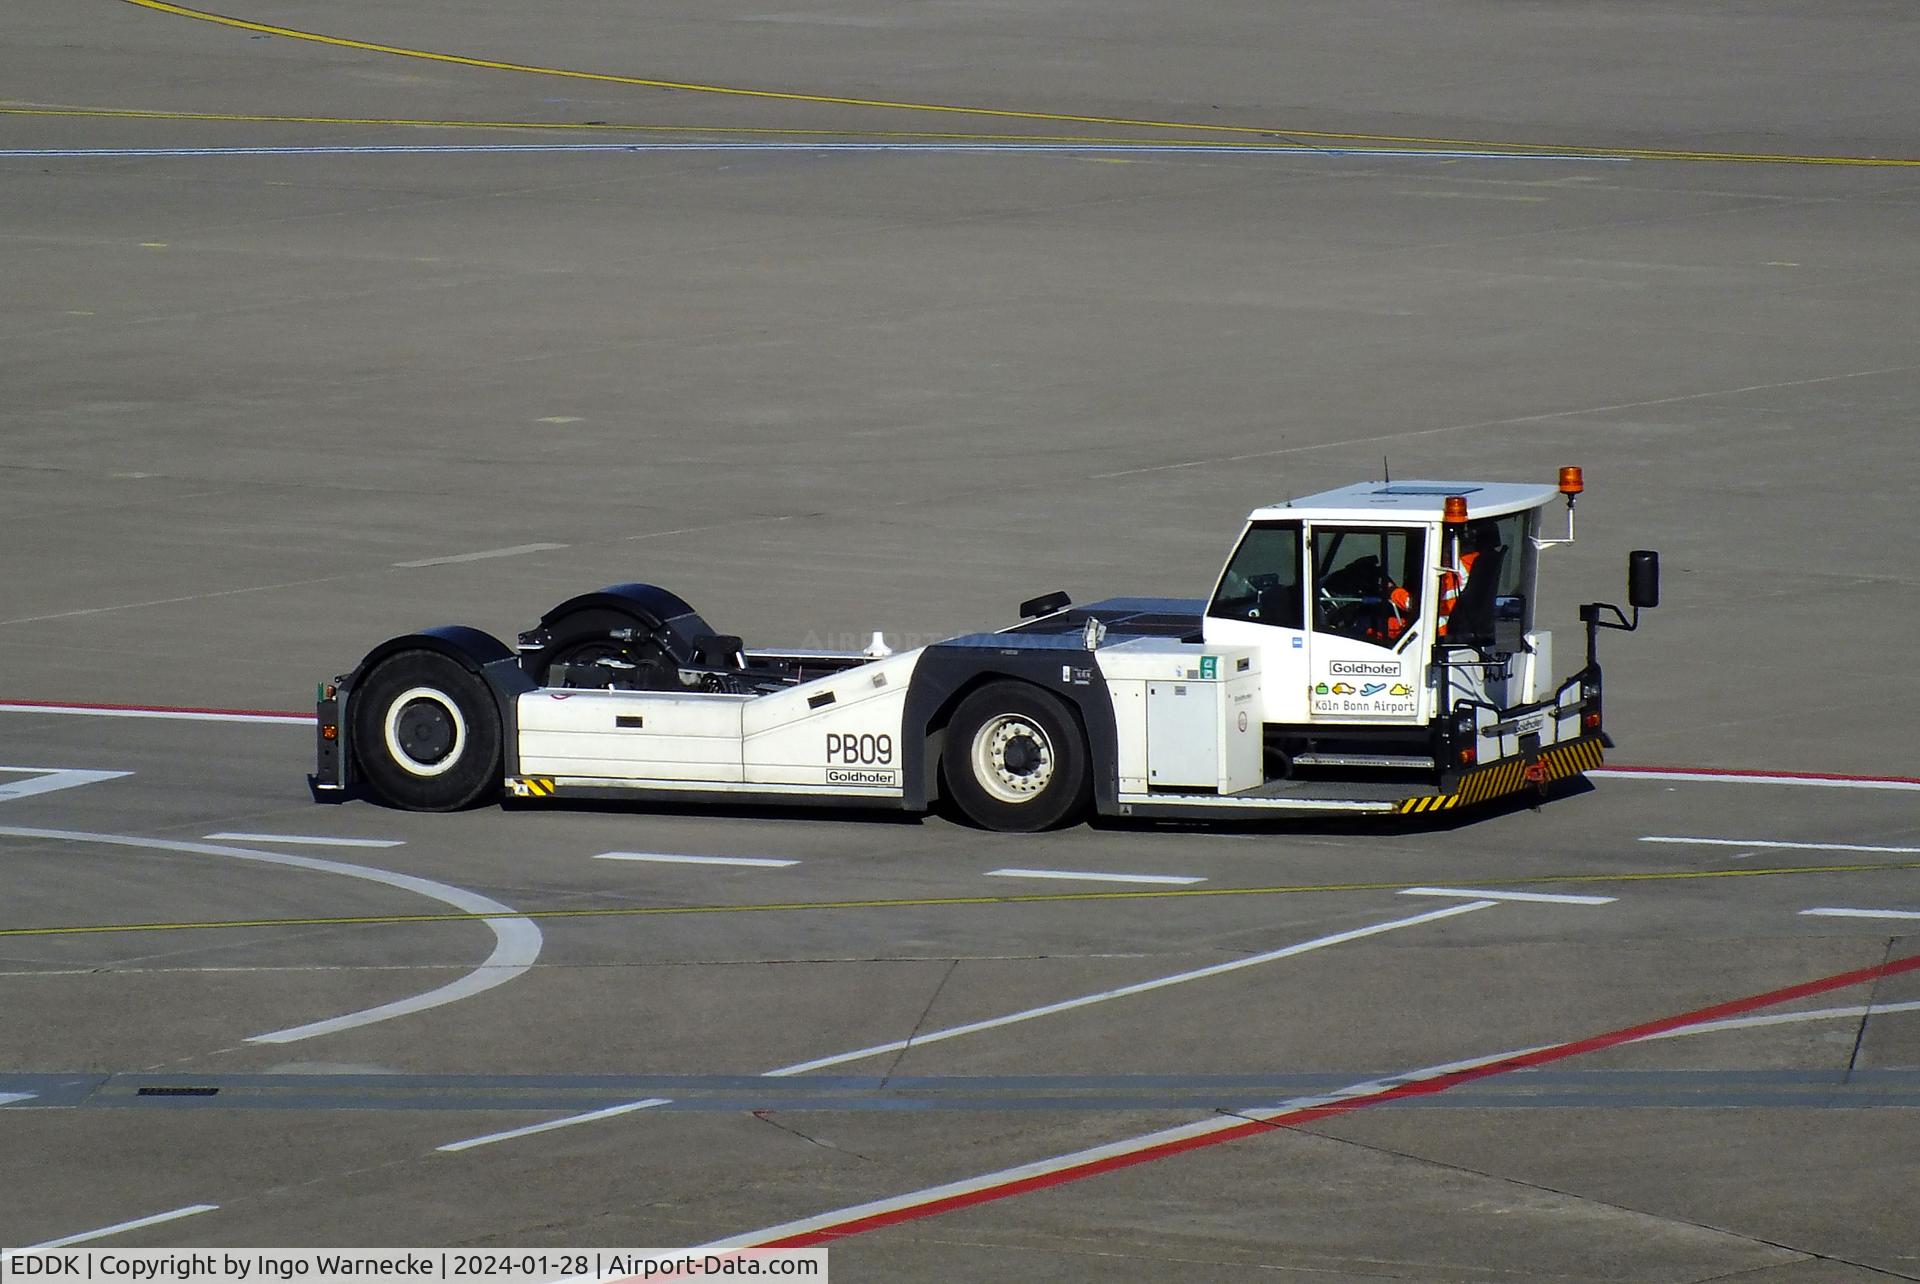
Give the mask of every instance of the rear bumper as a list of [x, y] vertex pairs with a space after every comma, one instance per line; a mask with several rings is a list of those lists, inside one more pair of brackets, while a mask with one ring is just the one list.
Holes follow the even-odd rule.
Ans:
[[307, 779], [315, 801], [339, 801], [346, 797], [352, 786], [352, 758], [344, 716], [347, 694], [344, 677], [322, 685], [316, 703], [316, 769]]

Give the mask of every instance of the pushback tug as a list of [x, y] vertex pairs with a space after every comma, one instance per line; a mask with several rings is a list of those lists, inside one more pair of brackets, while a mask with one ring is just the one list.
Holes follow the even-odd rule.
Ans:
[[[1045, 830], [1089, 815], [1242, 820], [1353, 812], [1381, 816], [1453, 811], [1596, 769], [1606, 747], [1597, 630], [1632, 630], [1660, 597], [1657, 553], [1630, 554], [1628, 605], [1584, 604], [1585, 662], [1568, 677], [1555, 676], [1553, 636], [1535, 623], [1541, 553], [1572, 539], [1581, 470], [1564, 468], [1555, 487], [1492, 482], [1416, 481], [1361, 483], [1254, 510], [1207, 599], [1124, 597], [1077, 607], [1061, 592], [1024, 602], [1019, 623], [892, 654], [879, 639], [865, 652], [753, 647], [714, 631], [684, 600], [654, 585], [625, 583], [561, 602], [511, 648], [474, 627], [437, 627], [389, 640], [319, 691], [316, 798], [338, 799], [359, 788], [398, 808], [451, 811], [500, 797], [856, 806], [925, 811], [943, 798], [974, 824], [999, 831]], [[1564, 536], [1542, 535], [1554, 502], [1564, 501]]]

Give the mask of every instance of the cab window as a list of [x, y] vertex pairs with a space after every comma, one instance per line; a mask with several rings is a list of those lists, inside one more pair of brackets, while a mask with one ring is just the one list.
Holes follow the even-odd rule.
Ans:
[[1300, 525], [1292, 523], [1261, 523], [1250, 528], [1232, 556], [1207, 613], [1216, 618], [1239, 620], [1295, 629], [1303, 628], [1303, 596], [1301, 586], [1302, 544]]
[[1419, 528], [1353, 528], [1316, 526], [1313, 536], [1314, 570], [1314, 631], [1395, 646], [1419, 618], [1421, 588], [1424, 578], [1425, 531]]

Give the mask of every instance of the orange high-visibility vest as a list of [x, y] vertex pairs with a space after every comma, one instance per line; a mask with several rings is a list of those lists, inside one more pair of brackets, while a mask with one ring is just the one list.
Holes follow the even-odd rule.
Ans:
[[1440, 594], [1437, 606], [1439, 618], [1438, 634], [1444, 636], [1447, 630], [1447, 622], [1480, 554], [1475, 550], [1460, 556], [1460, 570], [1457, 574], [1450, 569], [1443, 569], [1440, 576]]

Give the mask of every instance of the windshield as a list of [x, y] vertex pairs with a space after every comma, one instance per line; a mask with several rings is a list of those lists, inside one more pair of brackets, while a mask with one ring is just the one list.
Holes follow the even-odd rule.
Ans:
[[1301, 527], [1295, 523], [1262, 523], [1250, 527], [1230, 560], [1207, 612], [1209, 616], [1298, 629], [1305, 623], [1301, 585]]

